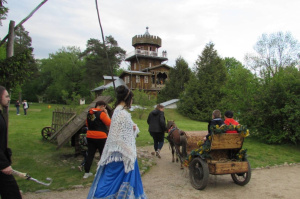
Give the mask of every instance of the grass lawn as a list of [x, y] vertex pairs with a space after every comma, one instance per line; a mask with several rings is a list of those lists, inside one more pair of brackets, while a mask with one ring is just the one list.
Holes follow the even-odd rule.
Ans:
[[[53, 180], [52, 186], [48, 187], [43, 186], [31, 181], [29, 181], [16, 177], [21, 190], [24, 192], [30, 192], [42, 189], [57, 189], [62, 187], [69, 188], [74, 185], [86, 185], [92, 183], [93, 178], [83, 179], [83, 172], [78, 172], [77, 167], [83, 158], [74, 158], [74, 148], [67, 144], [58, 150], [56, 149], [57, 143], [43, 140], [41, 134], [41, 130], [47, 126], [51, 126], [52, 120], [52, 111], [58, 107], [62, 107], [62, 105], [51, 105], [51, 108], [48, 108], [48, 104], [30, 104], [28, 111], [28, 115], [25, 117], [21, 108], [21, 115], [16, 115], [15, 107], [12, 105], [9, 112], [9, 146], [13, 152], [13, 162], [12, 167], [19, 171], [28, 173], [32, 177], [45, 182], [46, 177], [51, 177]], [[250, 137], [245, 140], [243, 148], [247, 148], [249, 158], [252, 168], [262, 166], [295, 162], [300, 162], [300, 148], [288, 145], [268, 145], [260, 142]], [[194, 121], [181, 115], [175, 110], [171, 110], [165, 109], [165, 114], [166, 120], [174, 120], [179, 128], [188, 131], [203, 130], [207, 130], [207, 123], [203, 122]], [[132, 117], [134, 121], [138, 126], [141, 132], [137, 140], [137, 146], [153, 145], [152, 139], [148, 132], [147, 117], [152, 108], [146, 110], [140, 120], [137, 112], [132, 112]], [[96, 167], [96, 163], [94, 163], [90, 171], [95, 171]]]

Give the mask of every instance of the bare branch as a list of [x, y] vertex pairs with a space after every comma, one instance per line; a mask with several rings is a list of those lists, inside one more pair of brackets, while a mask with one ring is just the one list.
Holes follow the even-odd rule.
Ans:
[[[29, 19], [40, 7], [48, 1], [49, 0], [45, 0], [39, 4], [29, 15], [25, 18], [16, 26], [15, 26], [14, 30], [15, 30]], [[8, 38], [8, 33], [3, 39], [0, 44], [0, 47], [3, 45]]]

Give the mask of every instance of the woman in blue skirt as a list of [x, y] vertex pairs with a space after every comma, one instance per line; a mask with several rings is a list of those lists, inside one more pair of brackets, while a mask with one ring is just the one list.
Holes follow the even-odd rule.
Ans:
[[89, 192], [87, 199], [148, 199], [144, 192], [138, 165], [137, 161], [136, 142], [135, 138], [139, 132], [139, 129], [136, 124], [132, 121], [130, 113], [125, 110], [131, 107], [133, 97], [133, 93], [129, 89], [124, 86], [120, 86], [116, 88], [117, 96], [116, 106], [111, 121], [111, 125], [105, 146], [100, 160], [98, 164], [98, 169], [94, 180]]

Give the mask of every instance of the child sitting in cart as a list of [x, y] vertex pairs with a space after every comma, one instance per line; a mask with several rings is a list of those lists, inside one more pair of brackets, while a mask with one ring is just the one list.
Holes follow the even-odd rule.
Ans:
[[217, 125], [222, 126], [220, 125], [224, 125], [224, 121], [221, 118], [221, 111], [217, 109], [213, 111], [212, 114], [212, 120], [209, 122], [208, 127], [208, 135], [207, 133], [206, 137], [203, 138], [204, 141], [209, 139], [209, 135], [210, 137], [212, 133], [211, 131], [211, 127]]
[[[239, 123], [235, 120], [233, 118], [233, 112], [231, 111], [226, 111], [224, 115], [225, 115], [225, 118], [224, 123], [227, 125], [239, 125]], [[227, 130], [226, 133], [237, 133], [237, 131], [235, 130]]]

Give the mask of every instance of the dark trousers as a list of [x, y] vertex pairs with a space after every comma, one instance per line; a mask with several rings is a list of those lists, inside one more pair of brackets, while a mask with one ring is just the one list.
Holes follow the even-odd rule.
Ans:
[[7, 175], [1, 172], [0, 173], [0, 195], [2, 199], [22, 199], [22, 197], [20, 193], [19, 188], [15, 179], [13, 175]]
[[158, 132], [150, 132], [150, 134], [153, 138], [154, 142], [154, 149], [155, 151], [160, 150], [162, 149], [164, 142], [164, 132], [156, 133]]
[[87, 160], [88, 154], [88, 152], [86, 151], [82, 151], [82, 156], [83, 154], [84, 158], [81, 163], [80, 165], [83, 166], [85, 165]]
[[24, 115], [27, 115], [27, 109], [24, 109]]
[[87, 138], [88, 148], [88, 154], [85, 165], [84, 165], [86, 174], [87, 173], [89, 173], [94, 157], [95, 154], [97, 149], [98, 149], [100, 156], [101, 157], [103, 150], [103, 149], [105, 145], [106, 139], [97, 139]]

